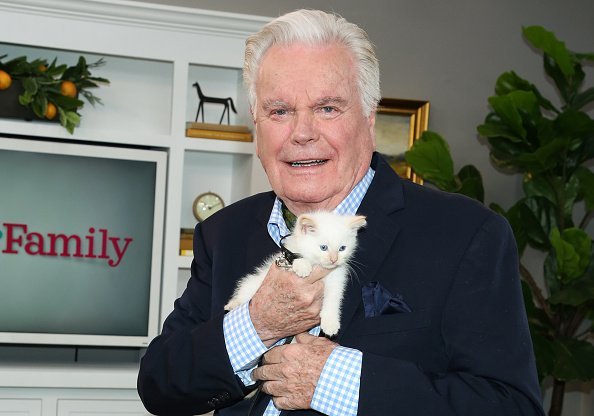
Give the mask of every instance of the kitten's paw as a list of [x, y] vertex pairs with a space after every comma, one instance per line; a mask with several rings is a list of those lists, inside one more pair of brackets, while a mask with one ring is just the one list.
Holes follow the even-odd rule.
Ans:
[[337, 334], [340, 328], [340, 324], [339, 320], [321, 317], [321, 322], [320, 326], [322, 330], [326, 335], [331, 337]]
[[226, 311], [230, 311], [240, 306], [241, 304], [241, 303], [238, 298], [233, 298], [229, 300], [229, 301], [224, 307], [224, 308]]
[[312, 266], [307, 260], [301, 259], [295, 259], [292, 265], [292, 269], [297, 275], [301, 277], [305, 277], [309, 276], [312, 270]]

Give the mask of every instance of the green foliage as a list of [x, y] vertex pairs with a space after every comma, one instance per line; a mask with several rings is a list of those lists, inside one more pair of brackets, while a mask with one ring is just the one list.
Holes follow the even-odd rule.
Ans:
[[[594, 54], [573, 53], [550, 32], [538, 26], [523, 28], [524, 38], [543, 54], [544, 70], [558, 91], [560, 106], [556, 106], [541, 94], [536, 86], [512, 71], [503, 73], [495, 83], [495, 95], [488, 99], [491, 111], [477, 130], [488, 141], [491, 162], [503, 172], [523, 175], [523, 196], [507, 210], [494, 202], [490, 207], [508, 219], [514, 231], [521, 257], [528, 246], [547, 254], [543, 266], [544, 287], [538, 284], [526, 267], [520, 265], [526, 307], [541, 379], [550, 376], [559, 381], [594, 380], [594, 326], [591, 321], [594, 317], [594, 253], [592, 235], [587, 235], [586, 228], [594, 215], [594, 174], [591, 169], [594, 153], [594, 120], [581, 109], [594, 102], [594, 87], [584, 88], [584, 64], [594, 61]], [[482, 201], [482, 185], [479, 172], [473, 167], [462, 168], [473, 171], [472, 179], [454, 174], [453, 162], [445, 140], [435, 132], [425, 132], [404, 157], [419, 176], [443, 190], [470, 195]], [[481, 198], [467, 188], [481, 189]], [[580, 221], [574, 220], [578, 213], [584, 213]], [[473, 184], [463, 185], [465, 180]]]
[[445, 140], [438, 134], [427, 130], [415, 143], [414, 147], [409, 150], [405, 155], [407, 162], [414, 167], [415, 171], [427, 181], [433, 183], [441, 189], [451, 192], [461, 193], [467, 195], [483, 202], [484, 198], [484, 192], [480, 172], [473, 166], [468, 165], [462, 168], [457, 175], [454, 172], [453, 161], [450, 155], [449, 147]]
[[[81, 94], [91, 105], [102, 103], [89, 89], [99, 87], [98, 83], [109, 84], [108, 79], [92, 76], [90, 69], [104, 65], [105, 61], [101, 59], [88, 65], [86, 59], [81, 55], [76, 65], [70, 66], [63, 64], [57, 64], [56, 58], [50, 63], [44, 59], [36, 59], [29, 62], [25, 56], [18, 57], [6, 62], [1, 61], [6, 55], [0, 57], [0, 69], [8, 73], [13, 80], [19, 80], [24, 92], [19, 97], [19, 104], [31, 109], [36, 116], [41, 119], [45, 117], [49, 102], [56, 106], [60, 122], [72, 135], [75, 127], [80, 123], [79, 111], [85, 103], [78, 98]], [[62, 94], [61, 85], [63, 81], [72, 81], [76, 87], [77, 96], [71, 97]]]

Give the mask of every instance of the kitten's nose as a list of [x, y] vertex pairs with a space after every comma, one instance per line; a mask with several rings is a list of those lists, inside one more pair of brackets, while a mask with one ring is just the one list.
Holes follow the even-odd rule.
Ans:
[[330, 256], [330, 260], [332, 264], [335, 264], [337, 262], [338, 258], [338, 254], [336, 253], [332, 253]]

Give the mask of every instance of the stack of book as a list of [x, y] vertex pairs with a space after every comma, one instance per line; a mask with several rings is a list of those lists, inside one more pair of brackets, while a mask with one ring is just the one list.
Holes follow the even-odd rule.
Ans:
[[196, 138], [206, 138], [224, 140], [230, 140], [250, 142], [254, 140], [251, 132], [247, 126], [237, 125], [228, 125], [207, 123], [191, 122], [186, 122], [186, 136]]
[[180, 255], [185, 256], [193, 256], [193, 234], [194, 230], [190, 228], [186, 229], [182, 228], [180, 232]]

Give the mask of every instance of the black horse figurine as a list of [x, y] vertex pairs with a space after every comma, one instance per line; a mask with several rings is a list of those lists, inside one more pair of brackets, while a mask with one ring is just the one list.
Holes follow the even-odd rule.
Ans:
[[204, 122], [204, 103], [211, 103], [224, 105], [224, 109], [220, 119], [219, 124], [221, 124], [223, 120], [225, 113], [227, 114], [227, 124], [230, 124], [230, 115], [229, 106], [233, 112], [237, 114], [233, 101], [231, 97], [225, 98], [221, 98], [205, 96], [202, 92], [198, 82], [196, 82], [192, 85], [196, 87], [199, 99], [199, 103], [198, 108], [196, 115], [195, 121], [197, 121], [200, 114], [202, 111], [202, 122]]

